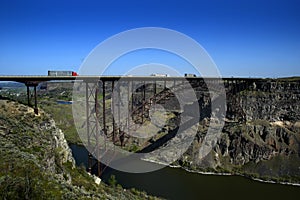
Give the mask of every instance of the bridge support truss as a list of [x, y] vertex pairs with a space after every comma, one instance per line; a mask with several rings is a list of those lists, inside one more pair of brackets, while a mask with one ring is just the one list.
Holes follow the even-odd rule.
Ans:
[[[123, 80], [119, 80], [119, 78], [107, 78], [104, 77], [96, 79], [90, 79], [83, 80], [85, 91], [85, 112], [87, 142], [88, 156], [88, 164], [87, 168], [90, 173], [95, 172], [99, 176], [103, 173], [104, 169], [101, 164], [101, 158], [106, 152], [107, 141], [109, 140], [112, 144], [123, 147], [131, 136], [132, 132], [138, 130], [135, 128], [149, 120], [151, 104], [166, 104], [170, 97], [175, 97], [170, 88], [181, 90], [185, 90], [186, 86], [186, 79], [180, 78], [172, 78], [168, 79], [160, 78], [145, 79], [132, 77], [128, 77]], [[203, 98], [202, 90], [208, 90], [205, 85], [207, 80], [199, 79], [187, 80], [195, 91], [197, 98]], [[226, 91], [237, 96], [241, 90], [248, 88], [249, 83], [244, 83], [242, 81], [238, 82], [225, 82], [226, 85], [231, 85], [231, 89]], [[121, 99], [125, 99], [129, 109], [128, 116], [120, 116]], [[212, 84], [219, 85], [223, 80], [219, 79], [208, 80]], [[127, 94], [122, 96], [120, 87], [122, 87], [122, 91], [126, 90]], [[222, 88], [210, 88], [217, 92]]]
[[40, 82], [25, 82], [25, 84], [27, 88], [27, 100], [28, 106], [31, 106], [30, 96], [31, 97], [30, 87], [33, 87], [34, 89], [34, 95], [33, 93], [34, 99], [34, 112], [37, 116], [38, 114], [38, 109], [37, 94], [37, 87], [39, 83]]

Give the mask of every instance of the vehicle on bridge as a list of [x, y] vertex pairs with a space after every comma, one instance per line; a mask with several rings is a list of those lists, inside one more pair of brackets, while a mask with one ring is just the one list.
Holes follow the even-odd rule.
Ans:
[[48, 70], [48, 76], [78, 76], [78, 74], [76, 72], [72, 71], [54, 71]]
[[184, 76], [185, 77], [197, 77], [196, 74], [185, 73]]
[[153, 73], [155, 74], [151, 74], [151, 76], [160, 77], [169, 77], [169, 74], [163, 74]]

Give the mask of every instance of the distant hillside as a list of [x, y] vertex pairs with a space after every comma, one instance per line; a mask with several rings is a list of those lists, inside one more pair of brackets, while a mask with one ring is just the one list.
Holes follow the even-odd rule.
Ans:
[[22, 83], [14, 82], [0, 82], [0, 88], [17, 88], [24, 87], [26, 86]]

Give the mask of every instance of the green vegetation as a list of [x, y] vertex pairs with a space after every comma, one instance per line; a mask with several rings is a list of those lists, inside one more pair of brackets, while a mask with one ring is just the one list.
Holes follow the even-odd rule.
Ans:
[[269, 160], [266, 160], [258, 163], [250, 162], [245, 165], [241, 168], [240, 173], [242, 173], [248, 176], [255, 178], [260, 178], [266, 180], [277, 182], [284, 182], [299, 183], [300, 181], [299, 173], [297, 173], [299, 170], [300, 162], [296, 155], [291, 154], [293, 155], [285, 156], [279, 155]]
[[130, 152], [136, 152], [141, 149], [135, 144], [130, 144], [130, 146], [126, 146], [124, 149], [128, 150]]
[[72, 111], [72, 105], [70, 104], [58, 104], [57, 101], [58, 100], [72, 101], [72, 92], [71, 88], [68, 89], [64, 88], [60, 88], [62, 89], [57, 89], [45, 92], [40, 94], [39, 97], [39, 105], [45, 112], [50, 114], [53, 119], [55, 120], [56, 124], [64, 133], [65, 137], [68, 142], [68, 143], [77, 144], [82, 144], [82, 142], [80, 138], [77, 133], [73, 118]]
[[[72, 88], [59, 88], [49, 91], [38, 91], [38, 107], [42, 109], [52, 117], [55, 121], [57, 126], [64, 132], [66, 140], [70, 143], [75, 144], [82, 144], [81, 140], [77, 133], [74, 123], [72, 112], [72, 105], [68, 104], [58, 104], [56, 100], [71, 101], [72, 99]], [[13, 88], [1, 93], [0, 97], [12, 100], [27, 105], [27, 99], [26, 92], [25, 88]], [[33, 103], [33, 99], [31, 99], [31, 104]], [[101, 98], [101, 94], [99, 97]]]
[[117, 181], [115, 177], [115, 175], [111, 175], [108, 181], [108, 184], [112, 187], [116, 187], [117, 183]]
[[154, 197], [149, 197], [145, 192], [135, 192], [135, 190], [125, 190], [120, 186], [115, 183], [116, 187], [109, 186], [102, 182], [99, 186], [94, 182], [94, 178], [87, 173], [84, 167], [75, 167], [73, 160], [68, 155], [72, 154], [59, 143], [59, 137], [57, 129], [51, 122], [51, 118], [41, 110], [38, 116], [33, 113], [33, 109], [15, 102], [4, 100], [0, 100], [0, 156], [1, 160], [0, 165], [0, 192], [2, 199], [99, 199], [158, 199]]
[[[57, 184], [55, 180], [45, 174], [34, 162], [23, 159], [19, 159], [15, 160], [8, 159], [0, 163], [4, 163], [0, 167], [1, 168], [0, 177], [0, 193], [3, 199], [38, 199], [42, 198], [49, 199], [54, 199], [60, 196], [62, 197], [68, 193], [67, 188], [64, 188], [64, 185]], [[11, 157], [11, 155], [6, 155], [1, 152], [1, 158], [7, 159]]]
[[260, 125], [266, 127], [270, 127], [270, 122], [266, 120], [257, 119], [250, 122], [250, 123], [254, 125]]
[[272, 95], [275, 93], [273, 92], [260, 91], [256, 90], [243, 90], [239, 92], [239, 95], [241, 95], [249, 97], [263, 97], [267, 96]]
[[68, 142], [68, 143], [75, 144], [82, 144], [82, 142], [80, 138], [77, 133], [76, 126], [75, 128], [72, 112], [72, 105], [68, 104], [57, 104], [56, 102], [52, 101], [41, 101], [40, 106], [43, 110], [51, 115], [51, 116], [55, 121], [57, 126], [62, 130], [63, 130], [65, 137]]
[[275, 80], [282, 81], [289, 81], [287, 82], [294, 81], [299, 81], [300, 79], [300, 77], [299, 76], [295, 76], [293, 77], [289, 77], [279, 78]]

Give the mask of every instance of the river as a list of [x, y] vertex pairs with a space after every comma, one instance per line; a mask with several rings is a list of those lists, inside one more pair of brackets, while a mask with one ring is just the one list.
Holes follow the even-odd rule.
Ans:
[[[256, 199], [299, 199], [300, 195], [300, 187], [298, 186], [287, 185], [267, 183], [256, 181], [240, 176], [207, 175], [196, 173], [191, 173], [179, 168], [166, 167], [157, 171], [147, 173], [137, 174], [121, 172], [107, 167], [100, 178], [106, 182], [113, 173], [116, 177], [117, 182], [123, 186], [123, 188], [134, 188], [145, 191], [149, 194], [175, 200], [188, 199]], [[87, 151], [84, 147], [75, 145], [70, 145], [77, 165], [83, 164], [87, 166]]]

